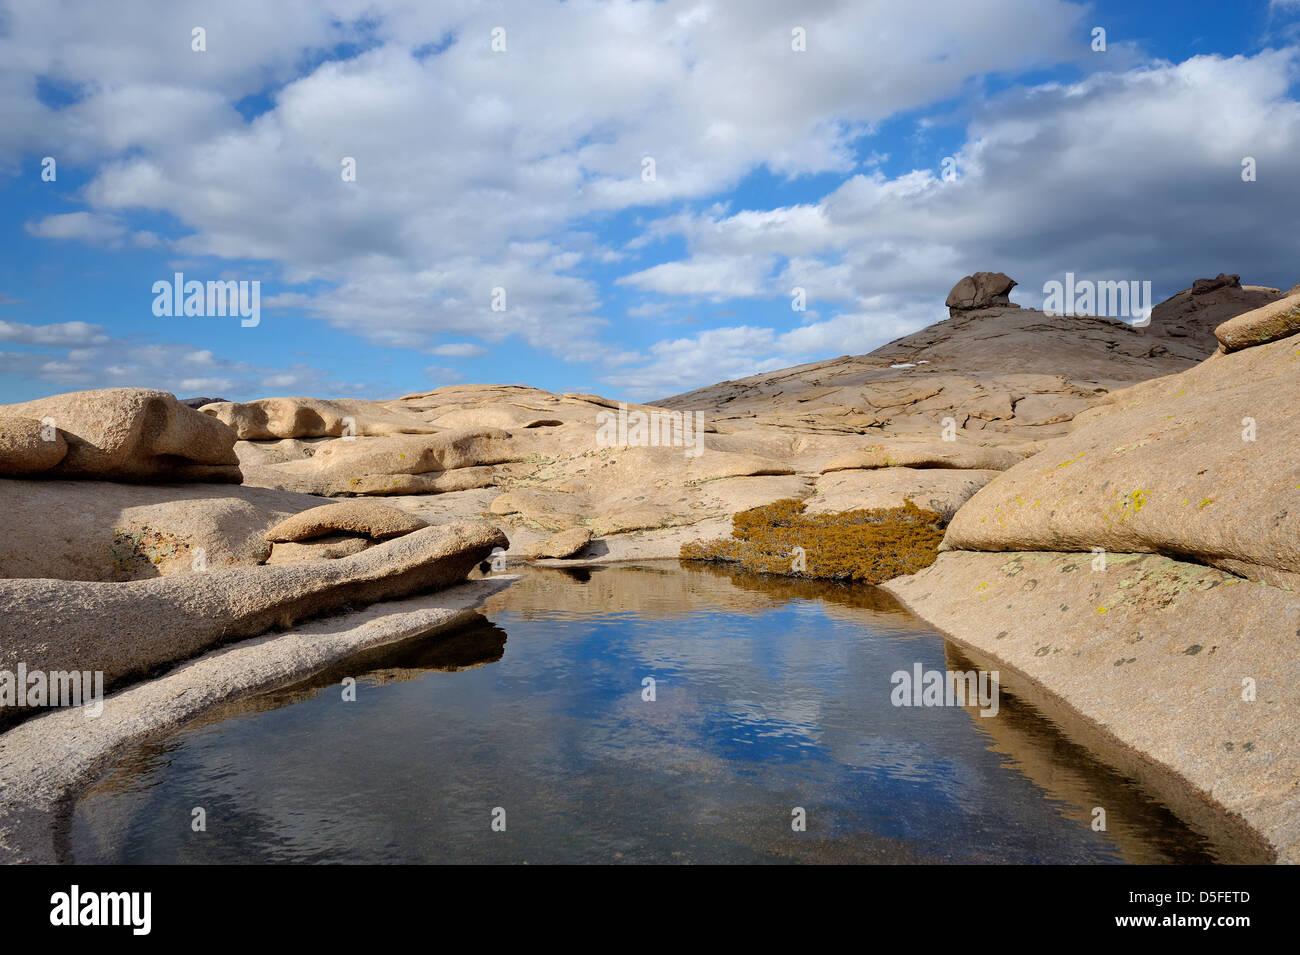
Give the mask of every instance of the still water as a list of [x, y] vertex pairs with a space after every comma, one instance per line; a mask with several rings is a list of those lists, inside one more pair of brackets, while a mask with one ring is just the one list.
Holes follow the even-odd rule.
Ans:
[[[486, 605], [481, 623], [453, 635], [425, 638], [350, 661], [309, 682], [232, 703], [168, 734], [139, 744], [88, 789], [72, 811], [66, 853], [76, 862], [177, 863], [274, 862], [810, 862], [965, 863], [1208, 862], [1223, 848], [1188, 827], [1131, 781], [1105, 766], [1004, 688], [995, 718], [964, 707], [895, 707], [890, 674], [911, 669], [975, 669], [943, 638], [880, 590], [668, 566], [533, 571]], [[1092, 807], [1106, 807], [1106, 831], [1093, 831]], [[346, 678], [355, 679], [355, 701], [344, 700]], [[194, 831], [199, 808], [207, 831]]]

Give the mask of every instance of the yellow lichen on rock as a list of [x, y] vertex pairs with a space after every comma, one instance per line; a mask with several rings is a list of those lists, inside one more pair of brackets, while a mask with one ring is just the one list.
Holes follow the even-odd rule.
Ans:
[[749, 570], [765, 573], [878, 583], [928, 567], [936, 559], [943, 532], [941, 515], [906, 501], [902, 507], [867, 509], [812, 515], [804, 514], [804, 501], [788, 499], [735, 514], [731, 538], [683, 545], [681, 559], [734, 562]]

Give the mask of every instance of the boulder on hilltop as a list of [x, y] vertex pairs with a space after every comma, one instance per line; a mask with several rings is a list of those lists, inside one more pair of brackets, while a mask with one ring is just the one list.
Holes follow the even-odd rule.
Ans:
[[953, 311], [967, 311], [992, 308], [1018, 307], [1012, 305], [1009, 299], [1009, 293], [1018, 283], [1002, 272], [976, 272], [959, 280], [947, 296], [945, 305]]

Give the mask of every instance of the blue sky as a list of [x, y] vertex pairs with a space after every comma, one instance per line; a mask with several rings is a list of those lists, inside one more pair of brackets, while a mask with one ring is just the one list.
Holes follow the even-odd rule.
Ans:
[[[125, 384], [242, 400], [288, 393], [386, 398], [454, 383], [503, 382], [645, 400], [766, 370], [869, 349], [946, 316], [941, 302], [955, 280], [975, 269], [1003, 270], [1021, 282], [1012, 299], [1041, 307], [1043, 282], [1063, 276], [1151, 280], [1161, 298], [1210, 273], [1239, 271], [1245, 282], [1288, 288], [1300, 280], [1294, 225], [1300, 209], [1300, 0], [1070, 3], [1065, 0], [883, 0], [879, 2], [393, 2], [65, 3], [0, 1], [0, 402]], [[249, 329], [232, 317], [155, 316], [153, 285], [180, 270], [187, 279], [260, 282], [261, 322]], [[791, 310], [794, 287], [806, 289], [807, 310]], [[356, 181], [340, 176], [343, 157], [356, 159]], [[1256, 160], [1256, 181], [1241, 180], [1243, 158]], [[1106, 51], [1093, 50], [1093, 28], [1106, 29]], [[43, 158], [56, 160], [56, 180], [42, 180]], [[944, 157], [956, 160], [956, 179], [942, 178]], [[505, 310], [492, 310], [493, 289], [505, 290]], [[794, 29], [804, 30], [806, 50], [791, 49]]]

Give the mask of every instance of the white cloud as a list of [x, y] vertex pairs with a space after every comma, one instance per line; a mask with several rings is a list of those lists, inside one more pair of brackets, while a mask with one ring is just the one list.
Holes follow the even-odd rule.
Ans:
[[634, 286], [647, 291], [669, 294], [706, 297], [716, 302], [735, 297], [753, 297], [768, 288], [767, 276], [776, 263], [775, 257], [758, 255], [712, 256], [706, 254], [692, 258], [689, 262], [664, 263], [618, 279], [618, 284]]
[[33, 325], [4, 321], [0, 321], [0, 341], [35, 345], [72, 346], [99, 344], [107, 342], [109, 337], [101, 326], [78, 321], [44, 325]]
[[112, 247], [120, 246], [127, 241], [138, 247], [151, 248], [160, 245], [160, 239], [154, 233], [146, 231], [129, 232], [115, 216], [84, 212], [79, 212], [51, 215], [36, 222], [25, 223], [24, 228], [32, 236], [47, 239], [68, 239]]
[[26, 231], [33, 236], [50, 239], [72, 239], [95, 243], [109, 243], [120, 239], [127, 232], [120, 222], [112, 216], [85, 212], [76, 212], [47, 216], [39, 221], [25, 224]]
[[[174, 244], [182, 254], [273, 261], [289, 282], [326, 282], [303, 302], [311, 314], [384, 345], [419, 346], [441, 333], [478, 335], [491, 342], [513, 336], [570, 360], [597, 360], [603, 319], [595, 286], [573, 270], [587, 262], [612, 264], [625, 254], [569, 237], [568, 227], [586, 214], [706, 195], [728, 187], [760, 164], [782, 174], [852, 170], [851, 139], [885, 116], [958, 92], [971, 75], [1078, 57], [1079, 6], [1059, 0], [988, 0], [979, 7], [928, 0], [877, 8], [846, 0], [821, 0], [799, 10], [809, 52], [790, 50], [790, 10], [776, 0], [717, 6], [686, 0], [666, 2], [446, 4], [345, 2], [265, 4], [246, 0], [219, 7], [182, 3], [151, 13], [148, 5], [128, 5], [119, 16], [93, 4], [58, 13], [25, 8], [10, 18], [0, 53], [0, 112], [100, 168], [83, 193], [95, 214], [116, 217], [141, 209], [172, 215], [189, 233]], [[284, 83], [304, 54], [342, 40], [372, 42], [372, 49]], [[710, 296], [751, 290], [758, 278], [732, 266], [715, 275], [688, 275]], [[29, 83], [38, 74], [76, 91], [76, 104], [56, 111], [37, 101]], [[272, 108], [246, 123], [230, 104], [270, 87]], [[206, 24], [208, 53], [191, 52], [188, 35], [193, 24]], [[488, 309], [489, 293], [506, 287], [512, 305], [506, 313]], [[507, 29], [508, 52], [490, 51], [490, 30], [501, 24]], [[343, 156], [357, 160], [357, 181], [344, 183], [338, 172]], [[456, 41], [436, 56], [411, 54], [452, 34]], [[640, 178], [645, 155], [656, 158], [655, 182]], [[80, 235], [103, 240], [111, 218]], [[672, 279], [671, 271], [641, 275], [644, 285]], [[53, 223], [37, 225], [38, 234], [56, 234]]]
[[470, 342], [457, 342], [439, 345], [429, 349], [430, 353], [444, 357], [465, 358], [483, 357], [489, 354], [488, 349]]

